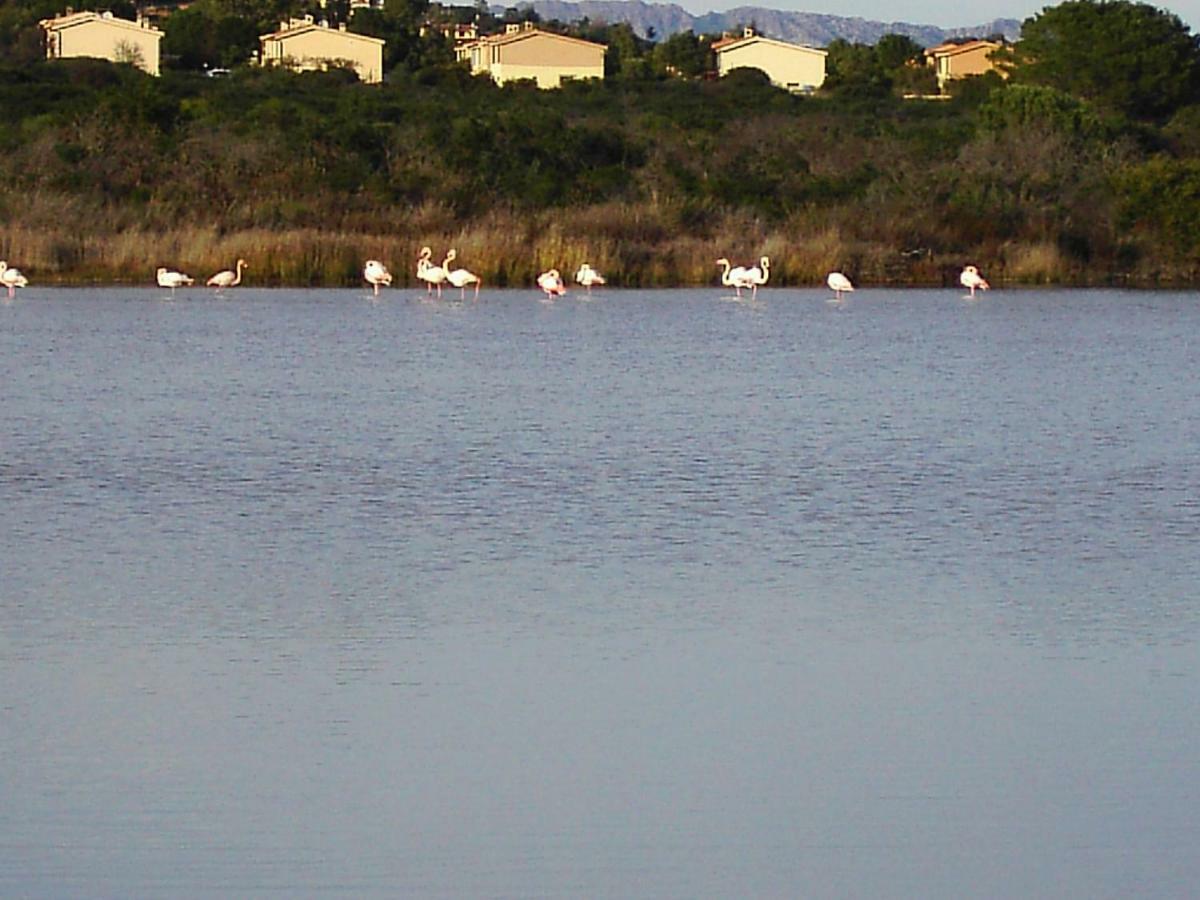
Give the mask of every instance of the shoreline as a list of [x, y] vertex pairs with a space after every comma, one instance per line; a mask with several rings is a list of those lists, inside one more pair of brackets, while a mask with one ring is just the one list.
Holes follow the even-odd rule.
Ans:
[[[1138, 292], [1143, 291], [1200, 291], [1200, 284], [1177, 282], [1035, 282], [1001, 281], [991, 278], [991, 291], [1030, 292], [1040, 290], [1068, 291], [1103, 290]], [[149, 280], [88, 280], [67, 278], [44, 280], [31, 278], [28, 288], [18, 289], [17, 296], [39, 288], [71, 290], [86, 289], [123, 289], [168, 290]], [[229, 295], [239, 291], [353, 290], [370, 287], [364, 280], [334, 284], [260, 283], [244, 283], [221, 290], [222, 294]], [[593, 293], [673, 291], [713, 289], [727, 289], [717, 281], [686, 284], [625, 285], [611, 281], [602, 287], [593, 288]], [[877, 290], [900, 291], [943, 290], [963, 290], [957, 282], [886, 283], [860, 282], [855, 284], [856, 292]], [[773, 281], [759, 287], [759, 292], [828, 290], [824, 282], [777, 283]], [[489, 285], [485, 282], [480, 293], [497, 292], [541, 291], [536, 283], [523, 284]], [[393, 285], [381, 288], [380, 296], [406, 291], [426, 292], [424, 283], [397, 280]], [[198, 279], [194, 285], [176, 288], [176, 293], [197, 292], [216, 294], [217, 288], [208, 286]], [[457, 299], [458, 288], [447, 286], [443, 288], [443, 299]], [[568, 293], [587, 292], [583, 286], [568, 280]], [[5, 299], [1, 290], [0, 299]]]
[[440, 221], [432, 228], [403, 228], [403, 234], [309, 228], [227, 230], [213, 223], [180, 226], [173, 229], [64, 230], [16, 224], [0, 233], [0, 256], [37, 284], [69, 287], [154, 285], [158, 266], [189, 273], [201, 285], [212, 273], [232, 268], [237, 259], [246, 259], [245, 285], [265, 287], [353, 287], [361, 283], [364, 261], [380, 259], [394, 275], [394, 288], [424, 286], [415, 276], [419, 249], [432, 246], [435, 265], [453, 248], [456, 265], [478, 274], [485, 288], [536, 287], [536, 276], [553, 267], [567, 278], [585, 261], [605, 276], [609, 287], [683, 289], [708, 286], [720, 279], [716, 259], [729, 258], [737, 265], [755, 266], [763, 256], [769, 258], [771, 287], [823, 286], [829, 272], [841, 271], [858, 287], [921, 288], [957, 286], [962, 267], [973, 263], [994, 286], [1156, 289], [1200, 288], [1200, 264], [1145, 257], [1131, 266], [1103, 256], [1086, 264], [1070, 259], [1052, 242], [996, 242], [960, 248], [900, 248], [884, 242], [859, 240], [834, 227], [817, 230], [773, 226], [756, 219], [745, 219], [739, 228], [699, 231], [637, 227], [631, 222], [604, 228], [561, 212], [524, 219], [516, 229], [514, 220]]

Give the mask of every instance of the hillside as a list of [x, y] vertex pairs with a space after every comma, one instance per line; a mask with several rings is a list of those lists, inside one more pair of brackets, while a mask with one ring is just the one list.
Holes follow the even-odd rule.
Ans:
[[753, 22], [763, 34], [792, 42], [814, 46], [824, 46], [839, 38], [854, 43], [873, 44], [886, 34], [893, 33], [907, 36], [926, 47], [957, 37], [1002, 34], [1012, 41], [1018, 37], [1021, 23], [1014, 19], [1001, 19], [966, 28], [945, 29], [936, 26], [898, 22], [880, 22], [860, 18], [802, 12], [790, 12], [754, 6], [738, 7], [728, 11], [694, 15], [676, 4], [655, 4], [634, 0], [534, 0], [519, 6], [532, 8], [542, 19], [575, 22], [585, 18], [593, 22], [628, 23], [639, 36], [662, 38], [689, 30], [697, 34], [731, 31]]

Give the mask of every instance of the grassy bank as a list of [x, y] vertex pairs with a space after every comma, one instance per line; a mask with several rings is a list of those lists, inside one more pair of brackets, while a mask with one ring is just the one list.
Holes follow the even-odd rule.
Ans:
[[1199, 273], [1192, 269], [1082, 267], [1053, 244], [1011, 242], [966, 253], [938, 253], [920, 248], [903, 252], [888, 244], [859, 240], [831, 227], [804, 237], [754, 221], [728, 222], [716, 234], [700, 237], [647, 228], [644, 217], [639, 219], [641, 234], [613, 233], [611, 208], [570, 213], [540, 213], [520, 218], [495, 215], [483, 221], [425, 229], [402, 227], [388, 233], [325, 231], [315, 228], [224, 231], [213, 225], [149, 231], [134, 229], [115, 232], [16, 227], [6, 230], [0, 240], [0, 257], [15, 261], [36, 283], [65, 285], [91, 283], [152, 283], [157, 266], [175, 267], [202, 279], [244, 257], [250, 265], [244, 283], [265, 286], [346, 286], [359, 284], [364, 260], [381, 259], [392, 269], [398, 287], [415, 285], [415, 257], [420, 246], [431, 245], [438, 260], [449, 246], [458, 250], [456, 264], [478, 273], [488, 287], [531, 286], [538, 273], [552, 267], [571, 272], [585, 260], [604, 273], [613, 287], [669, 287], [713, 284], [720, 274], [714, 260], [724, 255], [746, 266], [770, 256], [772, 286], [821, 285], [829, 271], [843, 271], [861, 286], [912, 286], [954, 284], [964, 263], [978, 262], [994, 285], [1076, 285], [1179, 286], [1196, 284]]
[[718, 256], [748, 265], [768, 255], [776, 285], [819, 285], [830, 270], [843, 271], [859, 284], [916, 285], [951, 283], [964, 263], [975, 263], [997, 284], [1200, 284], [1200, 112], [1190, 108], [1157, 127], [1099, 116], [1081, 101], [1044, 89], [996, 86], [943, 103], [791, 96], [753, 78], [582, 84], [551, 92], [496, 86], [452, 72], [441, 81], [368, 87], [315, 73], [243, 70], [221, 80], [170, 72], [158, 79], [93, 59], [0, 70], [0, 105], [9, 116], [0, 134], [0, 256], [41, 282], [149, 282], [160, 264], [201, 276], [247, 259], [249, 283], [272, 285], [358, 284], [364, 259], [383, 259], [402, 283], [413, 283], [416, 250], [457, 248], [459, 262], [492, 286], [527, 285], [546, 267], [570, 271], [586, 259], [619, 286], [670, 286], [714, 283]]

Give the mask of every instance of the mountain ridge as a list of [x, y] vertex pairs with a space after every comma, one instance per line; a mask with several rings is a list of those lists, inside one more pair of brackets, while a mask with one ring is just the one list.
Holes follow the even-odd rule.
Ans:
[[556, 20], [569, 23], [584, 19], [611, 24], [628, 23], [639, 36], [660, 39], [689, 30], [697, 34], [714, 34], [738, 30], [752, 23], [763, 36], [811, 46], [825, 46], [838, 38], [854, 43], [873, 44], [886, 34], [893, 33], [904, 35], [927, 47], [958, 38], [1002, 35], [1010, 41], [1019, 37], [1021, 22], [1015, 19], [996, 19], [973, 27], [943, 28], [938, 26], [903, 22], [886, 22], [827, 14], [785, 11], [756, 6], [742, 6], [723, 12], [713, 12], [696, 15], [673, 3], [648, 3], [643, 0], [529, 0], [518, 4], [519, 8], [532, 8], [542, 20]]

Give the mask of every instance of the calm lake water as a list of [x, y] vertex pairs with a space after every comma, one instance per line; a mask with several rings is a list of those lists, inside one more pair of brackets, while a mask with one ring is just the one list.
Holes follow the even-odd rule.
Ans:
[[535, 291], [484, 292], [480, 301], [428, 303], [416, 292], [238, 290], [221, 299], [196, 291], [26, 289], [0, 311], [0, 897], [1186, 897], [1200, 882], [1200, 297], [1181, 293], [994, 291], [975, 302], [954, 291], [861, 291], [835, 305], [825, 291], [766, 290], [756, 303], [727, 301], [719, 291], [600, 291], [543, 304]]

